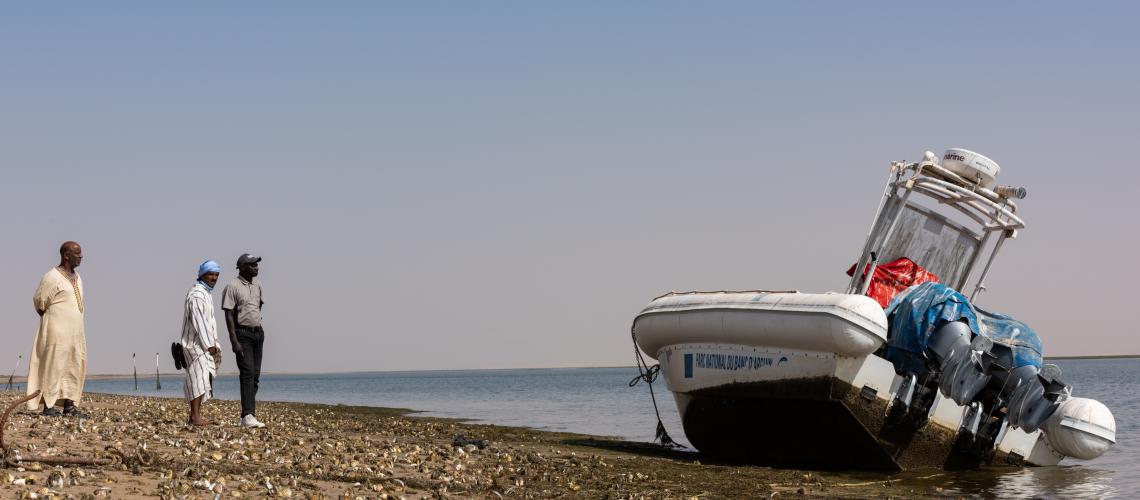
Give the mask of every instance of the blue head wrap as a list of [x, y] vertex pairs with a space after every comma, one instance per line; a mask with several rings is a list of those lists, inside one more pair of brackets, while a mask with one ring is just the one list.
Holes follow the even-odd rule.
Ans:
[[199, 282], [203, 284], [206, 288], [212, 291], [212, 287], [201, 281], [201, 277], [207, 273], [214, 272], [220, 273], [221, 269], [219, 264], [212, 260], [207, 260], [200, 265], [198, 270], [198, 274]]

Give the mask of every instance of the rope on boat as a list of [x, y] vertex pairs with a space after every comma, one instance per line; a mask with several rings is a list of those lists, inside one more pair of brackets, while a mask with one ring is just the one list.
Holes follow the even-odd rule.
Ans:
[[635, 329], [631, 326], [631, 336], [639, 373], [639, 375], [635, 377], [629, 382], [629, 386], [633, 387], [643, 380], [647, 383], [649, 388], [657, 421], [655, 440], [660, 442], [661, 446], [673, 448], [684, 448], [684, 446], [676, 442], [668, 435], [660, 415], [653, 387], [653, 383], [657, 377], [660, 371], [660, 365], [656, 364], [650, 367], [643, 357], [641, 352], [637, 345]]

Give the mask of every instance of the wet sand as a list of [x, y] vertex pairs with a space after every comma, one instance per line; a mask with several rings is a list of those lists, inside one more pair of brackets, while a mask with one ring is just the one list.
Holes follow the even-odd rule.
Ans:
[[[4, 429], [4, 443], [24, 454], [114, 457], [116, 465], [51, 468], [34, 464], [0, 470], [0, 498], [267, 498], [743, 498], [800, 496], [869, 498], [942, 496], [940, 488], [922, 479], [942, 476], [941, 470], [910, 476], [811, 472], [711, 463], [695, 453], [665, 450], [653, 445], [592, 436], [461, 422], [447, 419], [416, 417], [411, 410], [288, 403], [259, 403], [259, 418], [269, 425], [263, 430], [236, 427], [237, 401], [209, 401], [205, 406], [205, 417], [219, 424], [193, 429], [186, 426], [187, 406], [179, 399], [88, 394], [81, 405], [93, 418], [43, 417], [17, 409]], [[20, 395], [0, 390], [0, 404], [5, 408]], [[476, 444], [454, 445], [457, 436], [484, 441], [482, 450]]]

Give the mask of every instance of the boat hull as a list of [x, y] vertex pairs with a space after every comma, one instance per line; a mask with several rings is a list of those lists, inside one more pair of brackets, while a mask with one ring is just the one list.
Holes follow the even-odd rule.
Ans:
[[863, 423], [849, 407], [857, 390], [833, 378], [819, 378], [739, 384], [705, 389], [677, 397], [686, 436], [696, 449], [707, 454], [738, 462], [755, 463], [778, 467], [816, 469], [862, 469], [899, 470], [894, 460], [865, 428]]
[[855, 358], [826, 353], [720, 344], [681, 344], [664, 348], [659, 359], [666, 382], [678, 405], [686, 437], [700, 452], [723, 459], [777, 467], [820, 469], [844, 469], [897, 470], [945, 467], [950, 458], [961, 410], [939, 418], [939, 424], [923, 417], [925, 432], [904, 431], [900, 418], [888, 419], [893, 393], [901, 383], [889, 362], [874, 356]]
[[722, 386], [679, 396], [678, 401], [686, 436], [695, 447], [703, 453], [736, 462], [752, 463], [775, 467], [821, 470], [834, 469], [857, 469], [895, 471], [906, 469], [943, 467], [954, 435], [948, 430], [916, 444], [926, 449], [925, 453], [893, 453], [900, 448], [889, 441], [880, 415], [886, 415], [887, 403], [861, 399], [859, 390], [835, 378], [819, 378]]
[[917, 411], [900, 402], [901, 393], [906, 393], [906, 380], [895, 374], [892, 363], [876, 356], [848, 357], [828, 353], [782, 350], [773, 348], [720, 344], [680, 344], [663, 348], [659, 359], [663, 375], [679, 409], [686, 437], [697, 450], [718, 459], [776, 467], [826, 470], [849, 469], [896, 471], [922, 469], [965, 469], [987, 464], [1056, 465], [1063, 457], [1050, 450], [1041, 432], [1025, 433], [1012, 428], [988, 442], [969, 431], [970, 416], [968, 409], [932, 391], [933, 402]]
[[1062, 457], [1050, 449], [1039, 430], [1031, 434], [995, 425], [979, 425], [980, 415], [941, 395], [936, 387], [927, 387], [896, 374], [893, 364], [873, 353], [886, 339], [886, 318], [876, 302], [867, 297], [838, 294], [758, 293], [673, 294], [654, 300], [634, 321], [634, 335], [639, 348], [659, 361], [661, 373], [679, 408], [686, 437], [700, 452], [722, 459], [788, 468], [902, 470], [933, 468], [969, 468], [988, 463], [1055, 465]]

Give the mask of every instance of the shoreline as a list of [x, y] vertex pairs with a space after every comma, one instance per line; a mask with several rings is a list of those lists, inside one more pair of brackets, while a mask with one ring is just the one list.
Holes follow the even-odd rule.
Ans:
[[[807, 472], [745, 465], [706, 463], [696, 452], [669, 450], [656, 445], [605, 437], [476, 423], [456, 419], [416, 416], [414, 409], [271, 402], [259, 403], [259, 418], [269, 425], [266, 429], [237, 428], [238, 401], [212, 400], [204, 405], [205, 417], [221, 424], [198, 428], [185, 427], [186, 405], [181, 399], [88, 393], [80, 405], [93, 416], [88, 420], [42, 416], [19, 409], [10, 418], [4, 442], [23, 451], [49, 455], [77, 454], [122, 457], [121, 465], [62, 469], [66, 485], [74, 476], [78, 485], [50, 486], [51, 468], [26, 464], [26, 470], [0, 470], [0, 497], [16, 497], [28, 493], [82, 496], [104, 494], [116, 498], [146, 498], [165, 495], [236, 498], [259, 498], [267, 496], [392, 498], [612, 497], [733, 498], [792, 494], [813, 497], [939, 496], [945, 494], [928, 479], [947, 475], [942, 470], [913, 474]], [[21, 394], [0, 390], [0, 404], [5, 408]]]

